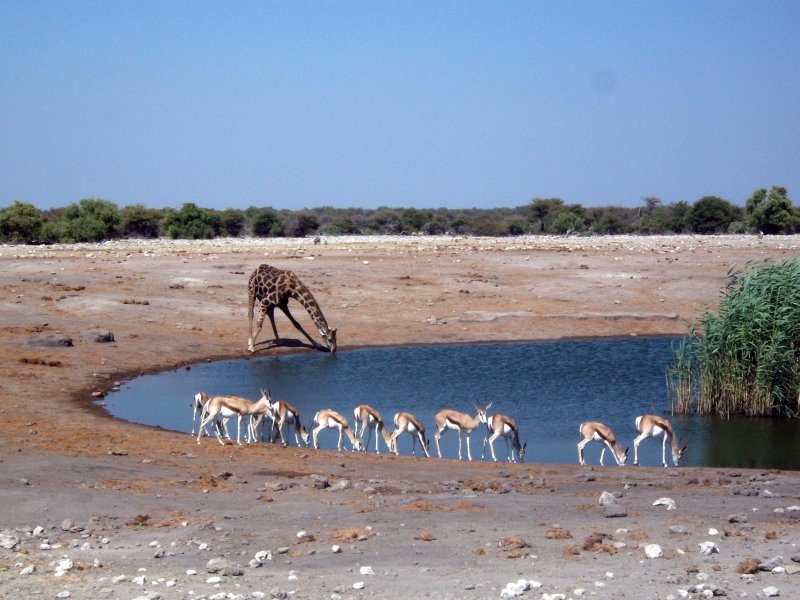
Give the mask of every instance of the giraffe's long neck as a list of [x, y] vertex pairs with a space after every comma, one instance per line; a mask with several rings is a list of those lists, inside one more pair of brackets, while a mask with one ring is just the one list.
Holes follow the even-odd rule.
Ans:
[[298, 281], [292, 294], [298, 302], [304, 306], [312, 320], [317, 327], [323, 334], [329, 331], [327, 322], [318, 304], [312, 294], [307, 287]]

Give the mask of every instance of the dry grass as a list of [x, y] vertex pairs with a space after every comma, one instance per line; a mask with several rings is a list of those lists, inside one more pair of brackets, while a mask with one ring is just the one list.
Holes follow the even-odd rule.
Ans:
[[558, 527], [547, 529], [545, 535], [546, 539], [560, 540], [571, 539], [573, 538], [572, 534], [568, 530]]
[[455, 511], [478, 512], [486, 512], [485, 508], [479, 505], [463, 500], [450, 504], [439, 504], [426, 500], [418, 500], [399, 507], [402, 510], [414, 512], [451, 512]]
[[755, 574], [758, 570], [759, 561], [755, 558], [749, 557], [744, 560], [738, 564], [736, 568], [736, 572], [740, 574]]
[[335, 531], [331, 534], [332, 539], [341, 542], [350, 542], [371, 537], [375, 534], [369, 529], [357, 527], [355, 528], [348, 528]]
[[505, 537], [501, 538], [498, 542], [499, 547], [505, 550], [515, 550], [527, 548], [531, 546], [526, 542], [519, 536], [513, 536], [509, 537]]

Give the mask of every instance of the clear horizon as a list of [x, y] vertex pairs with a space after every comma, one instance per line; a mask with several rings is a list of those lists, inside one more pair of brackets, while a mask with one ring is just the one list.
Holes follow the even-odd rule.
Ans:
[[567, 205], [640, 207], [645, 196], [657, 196], [666, 204], [714, 195], [741, 206], [758, 187], [785, 186], [797, 206], [800, 194], [800, 3], [796, 2], [453, 2], [177, 2], [36, 2], [6, 0], [0, 4], [0, 136], [0, 208], [19, 200], [47, 210], [96, 196], [124, 206], [178, 207], [186, 202], [217, 209], [263, 206], [294, 210], [327, 206], [339, 208], [514, 208], [537, 198], [561, 198]]

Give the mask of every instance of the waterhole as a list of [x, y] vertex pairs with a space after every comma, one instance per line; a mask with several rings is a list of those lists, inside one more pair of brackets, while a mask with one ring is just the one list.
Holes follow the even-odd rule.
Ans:
[[[633, 462], [634, 419], [645, 412], [669, 417], [682, 443], [689, 446], [680, 465], [699, 466], [800, 469], [800, 420], [734, 418], [729, 420], [671, 414], [665, 374], [678, 338], [662, 337], [636, 338], [602, 339], [517, 343], [493, 343], [366, 348], [327, 354], [315, 352], [276, 356], [260, 356], [203, 363], [133, 379], [105, 398], [105, 407], [114, 417], [190, 434], [193, 395], [201, 390], [211, 395], [238, 395], [257, 401], [261, 389], [269, 388], [274, 399], [284, 399], [299, 408], [303, 424], [308, 426], [317, 410], [332, 407], [353, 422], [353, 408], [362, 403], [371, 404], [389, 424], [397, 411], [408, 411], [422, 419], [435, 456], [433, 414], [444, 406], [475, 415], [474, 405], [493, 403], [489, 412], [509, 415], [518, 422], [522, 442], [527, 444], [526, 463], [577, 463], [578, 427], [585, 420], [598, 420], [613, 428], [623, 447], [630, 446], [629, 465]], [[640, 445], [640, 465], [661, 465], [661, 440], [647, 439]], [[444, 458], [457, 458], [457, 433], [448, 430], [441, 439]], [[471, 437], [472, 459], [480, 459], [485, 428], [476, 428]], [[338, 437], [331, 429], [320, 433], [321, 448], [334, 448]], [[598, 463], [601, 443], [591, 442], [585, 450], [587, 462]], [[402, 435], [398, 446], [401, 454], [411, 453], [411, 437]], [[507, 456], [503, 439], [494, 444], [499, 460]], [[605, 464], [614, 464], [607, 451]]]

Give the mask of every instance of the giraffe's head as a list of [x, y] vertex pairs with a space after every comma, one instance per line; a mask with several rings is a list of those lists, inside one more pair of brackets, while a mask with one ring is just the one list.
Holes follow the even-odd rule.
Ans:
[[328, 348], [331, 353], [335, 353], [337, 349], [337, 339], [336, 337], [337, 329], [333, 328], [334, 329], [323, 330], [319, 330]]

